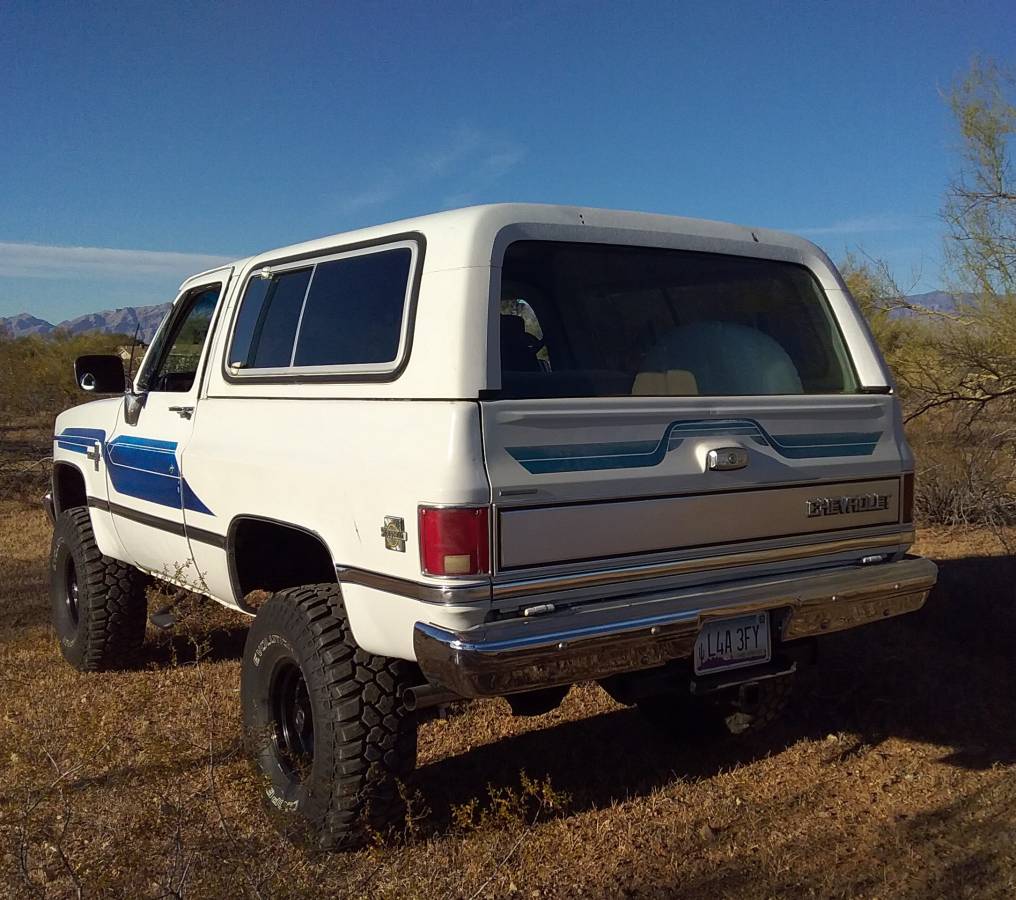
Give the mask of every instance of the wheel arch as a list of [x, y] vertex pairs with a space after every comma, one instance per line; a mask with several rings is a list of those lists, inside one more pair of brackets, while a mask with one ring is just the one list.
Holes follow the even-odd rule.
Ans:
[[87, 486], [84, 472], [76, 465], [70, 462], [59, 460], [54, 463], [52, 477], [52, 484], [54, 511], [57, 516], [69, 509], [77, 507], [87, 507], [88, 503]]
[[246, 611], [251, 612], [244, 599], [251, 591], [260, 590], [271, 592], [311, 584], [338, 582], [334, 559], [328, 544], [318, 532], [301, 525], [255, 514], [239, 514], [231, 520], [226, 539], [226, 549], [229, 580], [237, 604]]

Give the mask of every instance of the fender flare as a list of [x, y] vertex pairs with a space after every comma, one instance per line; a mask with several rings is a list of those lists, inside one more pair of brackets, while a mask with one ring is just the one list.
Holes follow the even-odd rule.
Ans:
[[319, 543], [331, 561], [331, 568], [334, 581], [338, 583], [335, 560], [327, 541], [316, 531], [305, 526], [267, 516], [250, 513], [238, 513], [232, 517], [227, 530], [224, 547], [227, 559], [227, 568], [230, 585], [237, 607], [247, 614], [256, 615], [257, 610], [248, 606], [244, 601], [244, 596], [241, 592], [240, 580], [236, 562], [236, 538], [238, 527], [242, 522], [249, 521], [260, 522], [285, 528], [305, 534]]

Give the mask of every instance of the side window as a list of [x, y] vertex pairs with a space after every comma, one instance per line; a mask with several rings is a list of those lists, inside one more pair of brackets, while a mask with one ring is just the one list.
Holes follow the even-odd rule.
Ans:
[[146, 390], [156, 392], [187, 392], [191, 390], [196, 379], [201, 353], [210, 329], [211, 321], [221, 290], [221, 285], [197, 289], [181, 301], [183, 307], [179, 316], [171, 322], [153, 357], [157, 362], [151, 371], [142, 375], [142, 387]]
[[363, 366], [376, 367], [396, 363], [401, 345], [413, 256], [412, 249], [402, 246], [326, 260], [311, 267], [277, 272], [268, 277], [257, 274], [249, 279], [236, 320], [228, 361], [232, 367], [242, 369]]
[[325, 262], [317, 266], [307, 299], [293, 361], [296, 366], [379, 364], [395, 362], [401, 340], [402, 322], [412, 255], [408, 247]]
[[306, 268], [275, 275], [269, 278], [254, 276], [248, 282], [238, 317], [229, 356], [229, 364], [244, 368], [289, 367], [298, 325], [312, 270]]

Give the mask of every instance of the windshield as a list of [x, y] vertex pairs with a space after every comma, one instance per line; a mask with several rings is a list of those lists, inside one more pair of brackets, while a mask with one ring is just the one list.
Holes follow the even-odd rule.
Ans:
[[502, 268], [500, 334], [503, 397], [700, 396], [831, 394], [857, 392], [857, 382], [839, 332], [819, 284], [806, 268], [790, 263], [727, 255], [651, 248], [582, 243], [523, 241], [508, 246]]

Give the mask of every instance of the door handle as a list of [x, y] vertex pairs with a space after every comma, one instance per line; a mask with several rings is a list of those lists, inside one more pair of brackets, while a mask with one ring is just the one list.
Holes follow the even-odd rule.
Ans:
[[725, 447], [709, 450], [706, 459], [708, 471], [724, 471], [741, 469], [746, 467], [749, 461], [748, 452], [742, 447], [732, 446], [734, 447]]
[[172, 412], [176, 412], [181, 418], [187, 419], [191, 419], [194, 410], [194, 406], [171, 406], [167, 409]]

